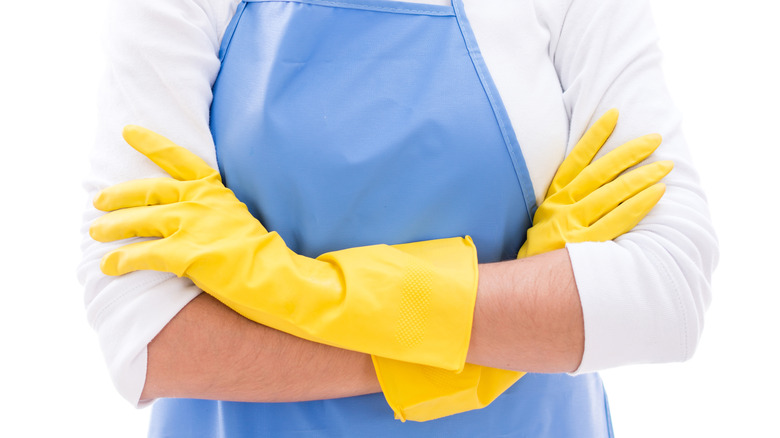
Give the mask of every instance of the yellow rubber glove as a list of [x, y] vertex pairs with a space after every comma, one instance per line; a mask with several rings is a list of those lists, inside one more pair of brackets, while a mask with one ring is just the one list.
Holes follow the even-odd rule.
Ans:
[[657, 134], [646, 135], [623, 144], [591, 164], [592, 160], [614, 130], [618, 117], [618, 111], [613, 109], [607, 112], [589, 129], [560, 166], [554, 177], [544, 200], [535, 213], [532, 226], [528, 231], [527, 239], [518, 254], [519, 258], [559, 249], [572, 242], [599, 242], [611, 240], [633, 229], [649, 212], [661, 198], [665, 190], [665, 184], [657, 183], [673, 169], [672, 161], [657, 161], [617, 176], [650, 156], [662, 142], [661, 136]]
[[111, 212], [94, 221], [90, 229], [92, 238], [104, 242], [134, 237], [161, 237], [123, 246], [105, 255], [100, 266], [106, 275], [120, 275], [137, 270], [163, 271], [190, 278], [197, 286], [249, 319], [306, 339], [347, 349], [458, 371], [463, 368], [469, 343], [477, 283], [477, 259], [475, 247], [468, 237], [437, 240], [392, 246], [382, 245], [362, 247], [327, 253], [315, 259], [300, 256], [289, 249], [277, 233], [269, 233], [222, 182], [219, 173], [192, 153], [157, 134], [139, 127], [129, 126], [122, 132], [126, 141], [173, 177], [129, 181], [103, 190], [93, 201], [97, 209]]
[[[641, 137], [620, 146], [592, 164], [592, 160], [610, 136], [617, 122], [618, 112], [611, 109], [589, 129], [560, 166], [547, 193], [546, 198], [536, 212], [527, 240], [519, 252], [518, 259], [562, 248], [569, 242], [604, 241], [613, 239], [631, 230], [659, 201], [664, 191], [664, 184], [657, 183], [673, 168], [670, 161], [657, 162], [642, 166], [615, 179], [618, 175], [646, 158], [660, 145], [661, 137], [656, 135]], [[425, 421], [485, 407], [522, 377], [526, 373], [467, 364], [462, 372], [458, 373], [381, 357], [374, 356], [373, 361], [383, 392], [396, 417], [402, 420]]]

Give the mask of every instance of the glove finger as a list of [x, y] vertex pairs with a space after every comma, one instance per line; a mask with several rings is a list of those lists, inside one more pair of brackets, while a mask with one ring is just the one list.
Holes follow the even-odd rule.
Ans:
[[548, 190], [546, 197], [553, 195], [566, 186], [578, 175], [585, 169], [608, 139], [612, 133], [616, 125], [618, 118], [618, 111], [612, 108], [596, 121], [585, 133], [559, 167]]
[[659, 134], [651, 134], [631, 140], [615, 149], [585, 168], [565, 189], [566, 195], [572, 202], [577, 202], [600, 187], [615, 179], [618, 175], [651, 155], [658, 147], [662, 140]]
[[153, 178], [128, 181], [111, 186], [99, 192], [93, 201], [95, 208], [104, 211], [111, 211], [126, 208], [174, 203], [180, 201], [185, 190], [184, 182], [169, 178]]
[[154, 240], [134, 243], [123, 246], [104, 255], [100, 266], [103, 273], [112, 276], [116, 276], [139, 270], [150, 270], [173, 273], [181, 277], [186, 269], [187, 262], [170, 256], [170, 248], [171, 242], [167, 239]]
[[581, 218], [580, 223], [591, 225], [625, 201], [658, 182], [668, 174], [673, 169], [673, 161], [660, 161], [642, 166], [624, 174], [596, 190], [576, 204], [573, 210], [576, 215]]
[[119, 210], [108, 213], [95, 220], [90, 227], [90, 236], [95, 240], [101, 242], [107, 242], [135, 237], [166, 237], [171, 235], [179, 229], [180, 223], [180, 217], [179, 210], [182, 204], [171, 204], [167, 205], [140, 207]]
[[646, 189], [634, 196], [628, 199], [585, 230], [584, 231], [580, 241], [605, 241], [612, 240], [630, 231], [648, 214], [661, 198], [665, 191], [665, 185], [661, 182]]
[[195, 180], [218, 175], [218, 171], [212, 168], [198, 156], [168, 139], [150, 130], [134, 125], [127, 125], [123, 130], [123, 137], [129, 145], [147, 157], [177, 180]]

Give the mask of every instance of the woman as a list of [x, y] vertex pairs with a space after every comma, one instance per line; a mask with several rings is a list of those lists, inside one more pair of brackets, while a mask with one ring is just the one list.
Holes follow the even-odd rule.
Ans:
[[[157, 130], [204, 158], [215, 169], [218, 157], [224, 181], [268, 228], [278, 230], [293, 249], [313, 258], [326, 251], [380, 242], [394, 243], [474, 234], [481, 263], [513, 258], [523, 239], [520, 218], [532, 215], [534, 201], [541, 203], [557, 166], [596, 116], [616, 106], [624, 113], [607, 149], [648, 132], [659, 131], [665, 138], [652, 160], [671, 159], [677, 168], [667, 179], [667, 195], [639, 226], [616, 242], [582, 243], [517, 262], [480, 265], [480, 284], [468, 358], [469, 363], [543, 373], [573, 372], [577, 377], [555, 374], [527, 375], [488, 408], [424, 423], [395, 423], [380, 394], [332, 400], [379, 391], [369, 356], [309, 343], [252, 323], [230, 312], [187, 281], [143, 270], [112, 279], [100, 274], [98, 262], [107, 251], [126, 243], [100, 244], [88, 240], [82, 269], [90, 319], [96, 327], [120, 391], [137, 404], [161, 397], [307, 403], [249, 404], [165, 399], [156, 404], [152, 434], [260, 434], [279, 436], [302, 434], [463, 434], [560, 436], [609, 434], [608, 413], [596, 370], [630, 363], [682, 360], [692, 355], [709, 298], [708, 279], [715, 260], [715, 239], [706, 217], [706, 207], [663, 85], [649, 12], [641, 3], [575, 1], [543, 2], [443, 2], [433, 5], [380, 1], [248, 2], [221, 1], [117, 2], [109, 47], [109, 71], [91, 189], [93, 193], [117, 182], [164, 174], [128, 149], [116, 134], [131, 122]], [[414, 143], [435, 157], [470, 134], [490, 147], [434, 169], [413, 164], [402, 147], [385, 156], [374, 141], [380, 137], [396, 147]], [[483, 227], [485, 217], [462, 212], [487, 194], [498, 194], [484, 203], [506, 217]], [[365, 198], [356, 198], [349, 179], [322, 172], [367, 168], [357, 187], [372, 187]], [[342, 163], [361, 163], [353, 168], [327, 162], [334, 154], [317, 150], [319, 144], [347, 145]], [[421, 211], [420, 204], [465, 192], [466, 203], [450, 202]], [[413, 190], [425, 192], [408, 211], [402, 207]], [[311, 212], [336, 211], [322, 223], [305, 215]], [[461, 186], [435, 188], [438, 181], [468, 181]], [[382, 215], [376, 201], [387, 201], [393, 214]], [[330, 192], [340, 208], [318, 203]], [[275, 148], [241, 146], [243, 138]], [[457, 131], [452, 128], [473, 123], [477, 128]], [[482, 171], [470, 174], [463, 161]], [[457, 222], [470, 216], [476, 225]], [[427, 225], [406, 227], [423, 219]], [[390, 236], [373, 232], [391, 229]]]

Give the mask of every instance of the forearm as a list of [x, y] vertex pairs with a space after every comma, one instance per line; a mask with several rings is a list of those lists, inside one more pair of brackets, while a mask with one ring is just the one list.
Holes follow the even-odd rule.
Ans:
[[584, 334], [582, 310], [567, 251], [563, 249], [528, 258], [492, 264], [480, 265], [480, 277], [468, 361], [475, 364], [520, 371], [549, 373], [574, 371], [578, 368], [584, 349]]
[[369, 356], [304, 340], [250, 321], [237, 314], [207, 294], [201, 294], [187, 305], [159, 334], [149, 345], [146, 381], [141, 400], [165, 397], [178, 397], [259, 402], [285, 402], [335, 398], [373, 393], [380, 390]]

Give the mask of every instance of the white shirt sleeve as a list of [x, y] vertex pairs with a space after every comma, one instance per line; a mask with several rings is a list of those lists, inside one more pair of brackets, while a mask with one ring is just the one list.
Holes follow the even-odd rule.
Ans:
[[[90, 200], [99, 190], [123, 181], [140, 178], [166, 176], [162, 170], [126, 144], [121, 137], [122, 127], [127, 124], [137, 124], [158, 132], [187, 147], [216, 168], [215, 150], [209, 128], [209, 109], [212, 97], [211, 88], [219, 69], [218, 51], [221, 34], [232, 16], [238, 1], [190, 0], [112, 0], [109, 9], [107, 38], [105, 45], [107, 67], [100, 95], [96, 144], [91, 155], [91, 172], [84, 184]], [[107, 277], [99, 269], [100, 260], [105, 253], [128, 242], [98, 243], [88, 236], [89, 223], [102, 214], [89, 204], [84, 215], [82, 234], [83, 257], [79, 267], [79, 278], [85, 288], [85, 303], [88, 321], [96, 332], [112, 378], [119, 392], [133, 404], [144, 405], [140, 398], [146, 375], [146, 346], [178, 312], [200, 292], [190, 281], [165, 273], [140, 271], [119, 277]]]
[[590, 125], [609, 108], [618, 108], [621, 112], [617, 128], [601, 154], [635, 137], [655, 132], [663, 136], [663, 143], [649, 161], [672, 160], [676, 167], [666, 179], [666, 193], [654, 210], [632, 231], [611, 242], [567, 244], [582, 304], [585, 328], [585, 353], [577, 374], [626, 364], [679, 361], [688, 359], [694, 352], [703, 327], [704, 313], [710, 302], [710, 278], [718, 259], [717, 242], [709, 217], [708, 208], [681, 131], [681, 119], [666, 89], [651, 11], [646, 0], [566, 0], [559, 33], [552, 39], [551, 52], [563, 92], [563, 101], [570, 118], [569, 151]]

